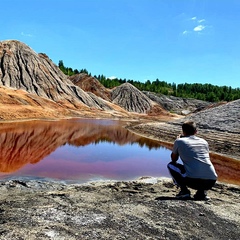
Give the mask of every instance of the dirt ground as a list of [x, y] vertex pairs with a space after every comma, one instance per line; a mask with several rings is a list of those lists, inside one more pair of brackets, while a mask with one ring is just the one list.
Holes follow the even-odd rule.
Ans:
[[0, 183], [1, 194], [0, 199], [0, 239], [27, 239], [31, 240], [52, 239], [65, 240], [80, 239], [148, 239], [212, 239], [216, 240], [239, 239], [240, 229], [240, 215], [239, 211], [240, 201], [239, 197], [240, 191], [240, 186], [217, 183], [213, 190], [209, 192], [210, 201], [176, 200], [175, 195], [177, 191], [170, 179], [160, 179], [144, 178], [137, 181], [127, 182], [105, 182], [91, 183], [83, 185], [36, 181], [21, 181], [13, 180]]

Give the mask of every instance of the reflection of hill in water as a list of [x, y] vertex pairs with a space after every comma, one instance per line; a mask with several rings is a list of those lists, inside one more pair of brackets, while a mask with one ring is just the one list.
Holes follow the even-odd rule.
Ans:
[[132, 133], [126, 129], [118, 125], [102, 126], [94, 126], [90, 124], [85, 124], [83, 128], [75, 134], [78, 136], [72, 138], [68, 143], [75, 146], [84, 146], [92, 143], [107, 142], [114, 142], [118, 144], [119, 145], [124, 145], [130, 143], [137, 143], [141, 146], [147, 146], [149, 149], [154, 148], [159, 148], [160, 144], [156, 141], [142, 137]]
[[93, 124], [93, 121], [87, 122], [74, 121], [40, 122], [33, 121], [35, 122], [10, 123], [4, 124], [0, 124], [0, 172], [12, 172], [17, 170], [26, 164], [31, 163], [36, 163], [40, 161], [59, 147], [67, 143], [76, 146], [84, 146], [93, 143], [97, 143], [101, 141], [105, 141], [114, 142], [120, 145], [137, 142], [141, 146], [145, 145], [149, 148], [160, 147], [159, 143], [139, 136], [132, 133], [119, 125], [99, 125]]

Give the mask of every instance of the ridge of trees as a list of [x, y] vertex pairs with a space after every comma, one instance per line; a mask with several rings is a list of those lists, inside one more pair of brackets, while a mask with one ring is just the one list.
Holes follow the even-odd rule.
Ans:
[[[173, 83], [168, 83], [164, 81], [157, 79], [154, 81], [147, 80], [145, 83], [139, 81], [127, 79], [118, 78], [112, 79], [106, 77], [102, 74], [103, 75], [94, 76], [104, 87], [109, 88], [113, 88], [127, 82], [130, 83], [141, 91], [146, 91], [153, 92], [157, 94], [161, 94], [168, 95], [185, 98], [192, 98], [200, 100], [212, 102], [225, 101], [231, 101], [235, 100], [240, 99], [240, 88], [233, 88], [230, 86], [218, 86], [206, 83], [207, 84], [193, 83], [192, 84], [188, 83], [179, 84]], [[63, 73], [69, 76], [71, 76], [75, 74], [84, 73], [90, 76], [92, 75], [85, 69], [80, 70], [69, 68], [64, 66], [63, 60], [60, 60], [58, 66]]]

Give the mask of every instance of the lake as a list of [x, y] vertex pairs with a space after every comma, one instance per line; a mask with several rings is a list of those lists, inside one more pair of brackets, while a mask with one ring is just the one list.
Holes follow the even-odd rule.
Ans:
[[[170, 177], [169, 173], [166, 166], [170, 159], [170, 150], [162, 146], [159, 142], [134, 134], [126, 129], [122, 121], [91, 119], [70, 119], [72, 120], [50, 121], [36, 121], [5, 123], [0, 123], [0, 180], [13, 179], [29, 179], [52, 180], [62, 181], [70, 183], [85, 183], [90, 181], [111, 180], [134, 180], [140, 177]], [[240, 185], [239, 173], [240, 165], [240, 161], [231, 159], [211, 158], [218, 174], [218, 181]]]
[[0, 179], [30, 179], [57, 180], [71, 182], [85, 183], [90, 181], [103, 180], [133, 180], [142, 176], [161, 177], [170, 177], [166, 166], [170, 159], [170, 150], [164, 147], [158, 142], [134, 134], [123, 127], [124, 122], [111, 120], [85, 119], [70, 119], [72, 120], [50, 121], [37, 121], [6, 123], [0, 123]]

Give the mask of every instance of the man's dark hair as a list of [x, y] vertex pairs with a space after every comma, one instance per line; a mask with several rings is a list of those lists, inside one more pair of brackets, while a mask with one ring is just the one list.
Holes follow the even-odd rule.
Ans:
[[182, 124], [182, 128], [183, 132], [187, 135], [193, 135], [195, 134], [197, 129], [196, 127], [196, 123], [192, 121], [188, 121], [186, 122], [185, 122]]

